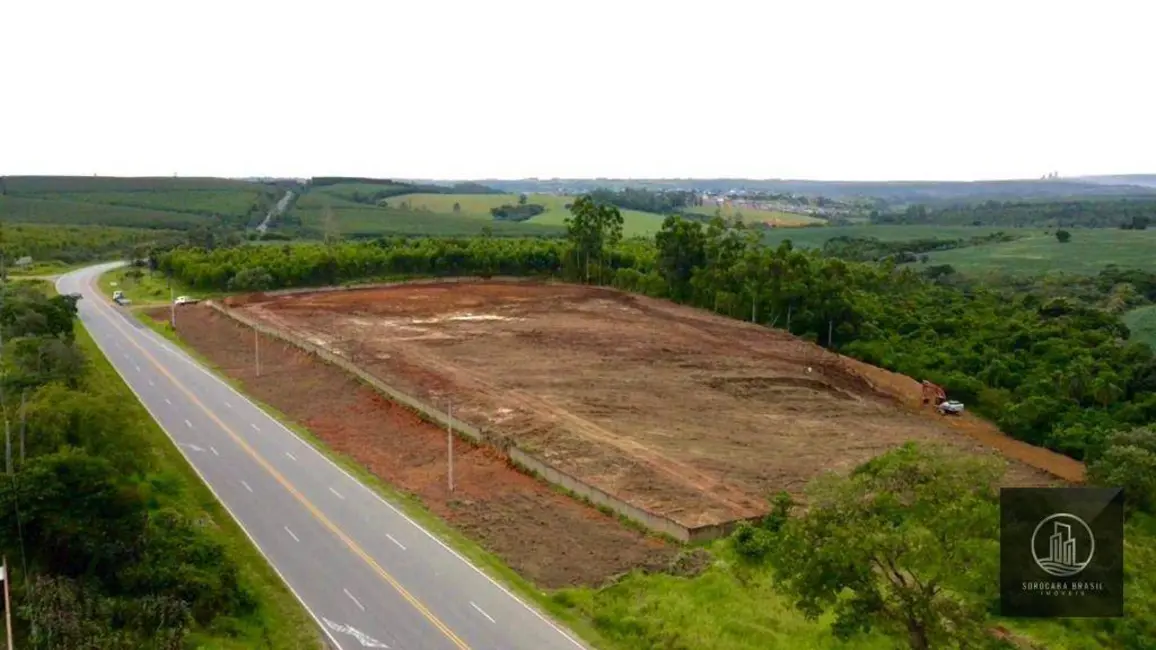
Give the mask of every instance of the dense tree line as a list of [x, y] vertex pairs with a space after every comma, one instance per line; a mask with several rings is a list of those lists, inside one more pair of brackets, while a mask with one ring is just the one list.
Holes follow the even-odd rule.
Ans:
[[872, 237], [862, 237], [840, 236], [829, 239], [824, 243], [821, 249], [824, 255], [852, 261], [882, 261], [886, 259], [893, 259], [899, 263], [908, 263], [920, 260], [926, 261], [926, 253], [959, 248], [1011, 241], [1017, 238], [1015, 234], [1001, 232], [967, 238], [927, 238], [911, 240], [887, 241]]
[[8, 558], [18, 647], [34, 649], [76, 648], [125, 650], [144, 647], [175, 650], [182, 648], [191, 629], [213, 625], [221, 617], [244, 617], [253, 612], [257, 602], [239, 582], [239, 568], [200, 515], [184, 504], [184, 477], [171, 475], [156, 465], [157, 455], [119, 401], [106, 392], [108, 376], [96, 376], [74, 338], [75, 299], [67, 296], [48, 297], [35, 285], [7, 284], [0, 286], [0, 410], [9, 431], [23, 433], [13, 444], [13, 471], [0, 482], [0, 547]]
[[183, 234], [173, 231], [134, 229], [94, 226], [52, 226], [36, 224], [0, 224], [0, 255], [7, 270], [11, 271], [15, 262], [23, 257], [31, 257], [34, 262], [58, 261], [68, 264], [115, 258], [122, 255], [130, 255], [135, 251], [181, 243]]
[[980, 203], [937, 207], [920, 204], [910, 205], [900, 212], [870, 212], [870, 221], [876, 224], [949, 225], [965, 225], [1021, 228], [1028, 227], [1074, 227], [1144, 229], [1151, 223], [1156, 222], [1156, 198], [1136, 198], [1132, 199], [1096, 199], [1061, 201], [987, 201]]
[[702, 205], [702, 198], [698, 193], [691, 191], [676, 190], [662, 191], [654, 191], [646, 189], [628, 187], [618, 190], [602, 188], [591, 191], [588, 195], [596, 201], [613, 205], [620, 208], [660, 214], [664, 215], [679, 212], [684, 209]]
[[388, 239], [331, 246], [244, 247], [214, 250], [178, 249], [158, 258], [159, 269], [200, 290], [265, 289], [340, 283], [371, 278], [436, 275], [535, 275], [608, 283], [623, 289], [671, 299], [788, 331], [863, 360], [920, 379], [931, 379], [1018, 438], [1081, 458], [1114, 430], [1156, 420], [1156, 362], [1148, 346], [1127, 341], [1128, 331], [1114, 314], [1066, 298], [1044, 299], [1036, 295], [1009, 296], [998, 287], [969, 286], [964, 289], [928, 279], [893, 262], [857, 263], [792, 248], [788, 241], [774, 249], [757, 244], [757, 232], [717, 217], [708, 224], [670, 216], [653, 242], [641, 240], [615, 242], [613, 214], [587, 215], [607, 207], [591, 200], [574, 206], [575, 213], [569, 241], [470, 239]]

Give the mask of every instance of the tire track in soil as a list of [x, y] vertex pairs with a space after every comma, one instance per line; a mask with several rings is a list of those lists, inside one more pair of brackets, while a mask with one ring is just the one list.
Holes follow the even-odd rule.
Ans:
[[[384, 398], [344, 372], [278, 340], [262, 337], [260, 377], [255, 376], [252, 331], [200, 305], [186, 308], [178, 325], [180, 337], [257, 399], [268, 404], [309, 429], [332, 449], [357, 461], [390, 485], [418, 497], [427, 508], [502, 559], [506, 564], [538, 586], [549, 589], [579, 585], [597, 585], [634, 568], [664, 570], [679, 551], [677, 546], [624, 527], [618, 520], [558, 492], [513, 468], [498, 452], [461, 441], [455, 444], [454, 466], [455, 490], [451, 497], [446, 488], [445, 432]], [[167, 310], [149, 312], [157, 320], [166, 319]]]

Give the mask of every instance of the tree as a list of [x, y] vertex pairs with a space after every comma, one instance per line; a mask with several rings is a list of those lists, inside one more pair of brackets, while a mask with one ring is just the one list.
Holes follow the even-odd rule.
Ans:
[[1109, 437], [1105, 450], [1088, 464], [1088, 477], [1094, 483], [1105, 486], [1124, 488], [1125, 506], [1129, 513], [1136, 511], [1156, 512], [1156, 428], [1139, 428], [1125, 432], [1119, 432]]
[[996, 582], [998, 509], [993, 487], [999, 473], [995, 465], [973, 458], [909, 444], [863, 464], [847, 478], [830, 476], [817, 480], [809, 491], [809, 511], [784, 525], [771, 560], [777, 578], [809, 619], [833, 610], [833, 631], [842, 639], [877, 628], [905, 638], [911, 649], [978, 647], [990, 643], [984, 628], [984, 596]]
[[1057, 230], [1055, 234], [1057, 240], [1061, 243], [1068, 243], [1071, 238], [1071, 233], [1066, 230]]
[[526, 205], [528, 200], [527, 194], [523, 193], [519, 195], [518, 200], [518, 205]]
[[590, 281], [590, 265], [592, 258], [605, 259], [606, 249], [618, 243], [622, 237], [623, 218], [617, 207], [596, 201], [587, 194], [575, 200], [570, 209], [571, 215], [565, 219], [568, 239], [572, 242], [577, 261], [581, 264], [581, 260], [585, 260], [585, 280]]
[[456, 214], [461, 212], [461, 206], [459, 202], [455, 202], [452, 207], [452, 212]]
[[664, 221], [661, 229], [656, 235], [657, 261], [658, 267], [665, 280], [670, 286], [671, 297], [676, 300], [688, 300], [692, 295], [691, 279], [695, 271], [706, 266], [706, 240], [701, 222], [691, 221], [675, 216], [668, 216]]

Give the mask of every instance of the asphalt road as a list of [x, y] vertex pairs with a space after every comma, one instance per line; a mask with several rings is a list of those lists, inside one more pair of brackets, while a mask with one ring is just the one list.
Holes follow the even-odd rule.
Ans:
[[57, 291], [84, 295], [78, 306], [81, 321], [122, 377], [317, 622], [334, 647], [349, 650], [365, 647], [411, 650], [577, 650], [585, 646], [486, 575], [168, 341], [101, 296], [95, 285], [97, 276], [118, 264], [104, 264], [69, 273], [57, 280]]

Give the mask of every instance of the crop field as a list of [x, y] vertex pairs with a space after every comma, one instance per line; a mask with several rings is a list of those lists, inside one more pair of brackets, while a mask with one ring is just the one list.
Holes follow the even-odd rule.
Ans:
[[205, 222], [205, 217], [193, 214], [163, 210], [61, 200], [45, 200], [14, 196], [0, 196], [0, 220], [7, 222], [68, 225], [98, 225], [118, 227], [186, 230]]
[[483, 234], [484, 228], [488, 226], [493, 235], [502, 237], [559, 236], [564, 235], [564, 228], [530, 222], [517, 223], [450, 213], [444, 214], [421, 210], [407, 210], [391, 207], [376, 207], [339, 198], [318, 197], [312, 192], [301, 198], [291, 212], [294, 217], [299, 218], [303, 226], [316, 232], [324, 232], [328, 226], [326, 212], [331, 213], [334, 227], [344, 236], [361, 237], [396, 235], [440, 237], [475, 237]]
[[1123, 320], [1131, 332], [1133, 340], [1144, 342], [1156, 350], [1156, 305], [1149, 305], [1132, 310], [1124, 314]]
[[1095, 274], [1109, 264], [1151, 271], [1156, 270], [1156, 230], [1133, 231], [1110, 228], [1071, 229], [1071, 241], [1061, 244], [1052, 233], [1038, 230], [1013, 232], [1031, 232], [1029, 236], [1015, 241], [936, 252], [930, 255], [931, 264], [950, 264], [961, 272], [970, 273], [996, 272], [1011, 275], [1036, 275], [1056, 271], [1077, 274]]
[[[904, 441], [943, 441], [977, 454], [1001, 451], [1009, 458], [1008, 484], [1040, 485], [1073, 470], [1074, 461], [1003, 437], [966, 417], [951, 423], [908, 404], [919, 391], [916, 382], [829, 353], [786, 334], [656, 300], [607, 289], [584, 286], [492, 281], [460, 284], [450, 282], [398, 285], [366, 290], [241, 297], [228, 301], [247, 315], [343, 355], [395, 388], [433, 405], [451, 401], [455, 417], [516, 444], [553, 467], [641, 509], [693, 528], [765, 513], [765, 496], [783, 489], [798, 495], [807, 481], [826, 470], [845, 471]], [[376, 444], [361, 436], [359, 444]]]
[[[460, 195], [438, 194], [411, 194], [390, 198], [389, 204], [396, 207], [407, 201], [413, 208], [423, 207], [435, 213], [452, 214], [454, 203], [460, 204], [462, 215], [493, 222], [490, 209], [505, 204], [517, 204], [518, 194], [478, 194]], [[565, 220], [570, 214], [566, 207], [575, 198], [546, 194], [532, 194], [527, 197], [527, 203], [543, 205], [547, 211], [525, 222], [529, 224], [562, 227]], [[623, 237], [650, 236], [660, 229], [664, 219], [662, 215], [631, 210], [621, 210], [624, 222]]]
[[69, 177], [0, 177], [0, 219], [19, 222], [153, 228], [189, 229], [217, 215], [230, 218], [242, 225], [254, 225], [283, 192], [272, 185], [219, 179]]
[[730, 218], [740, 215], [747, 222], [759, 222], [780, 227], [790, 227], [815, 224], [825, 224], [826, 220], [812, 216], [750, 206], [735, 205], [729, 202], [721, 206], [707, 205], [692, 208], [688, 211], [705, 215], [712, 216], [721, 210], [722, 216]]

